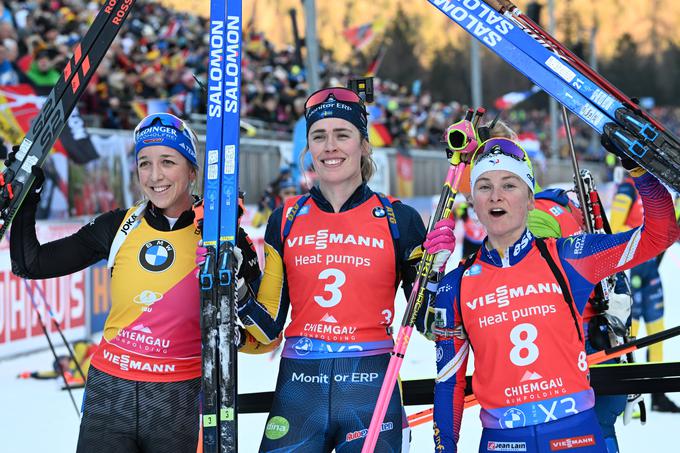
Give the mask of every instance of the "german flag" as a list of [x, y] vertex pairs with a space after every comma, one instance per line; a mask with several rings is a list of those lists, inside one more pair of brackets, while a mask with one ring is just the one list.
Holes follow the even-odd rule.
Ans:
[[343, 31], [343, 35], [353, 47], [358, 51], [360, 51], [370, 44], [377, 34], [381, 32], [384, 28], [383, 22], [379, 21], [369, 23], [349, 28]]
[[391, 136], [385, 124], [379, 123], [370, 123], [368, 133], [369, 131], [369, 141], [373, 147], [382, 147], [391, 146], [393, 141]]

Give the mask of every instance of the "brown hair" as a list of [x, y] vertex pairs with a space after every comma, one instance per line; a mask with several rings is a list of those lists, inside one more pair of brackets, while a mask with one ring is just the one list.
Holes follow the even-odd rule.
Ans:
[[366, 154], [362, 154], [361, 159], [361, 174], [363, 182], [368, 182], [377, 170], [377, 166], [375, 162], [372, 157], [372, 147], [367, 138], [362, 138], [361, 146], [367, 151]]

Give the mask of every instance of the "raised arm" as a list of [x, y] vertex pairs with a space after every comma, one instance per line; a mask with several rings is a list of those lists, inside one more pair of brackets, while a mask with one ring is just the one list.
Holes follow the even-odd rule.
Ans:
[[557, 244], [562, 263], [572, 286], [581, 286], [588, 294], [593, 287], [587, 288], [588, 283], [592, 285], [609, 275], [633, 267], [657, 256], [680, 237], [680, 230], [676, 224], [671, 196], [664, 186], [650, 174], [643, 171], [633, 175], [644, 209], [642, 226], [620, 233], [608, 235], [592, 234], [560, 239]]

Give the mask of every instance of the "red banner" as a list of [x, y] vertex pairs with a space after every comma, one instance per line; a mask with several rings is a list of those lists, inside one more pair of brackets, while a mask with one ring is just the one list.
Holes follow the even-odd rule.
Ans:
[[397, 196], [400, 198], [407, 198], [413, 196], [413, 159], [408, 155], [397, 153], [396, 167], [397, 169]]
[[[87, 270], [80, 271], [68, 276], [45, 280], [25, 280], [14, 275], [11, 271], [9, 252], [6, 241], [0, 242], [0, 358], [33, 350], [43, 349], [47, 346], [34, 303], [49, 333], [56, 335], [54, 340], [55, 344], [61, 345], [61, 340], [56, 332], [50, 311], [63, 330], [67, 338], [72, 340], [84, 337], [86, 332], [87, 305], [88, 301], [86, 285]], [[37, 231], [39, 240], [43, 243], [72, 233], [82, 225], [76, 223], [69, 224], [38, 224]]]

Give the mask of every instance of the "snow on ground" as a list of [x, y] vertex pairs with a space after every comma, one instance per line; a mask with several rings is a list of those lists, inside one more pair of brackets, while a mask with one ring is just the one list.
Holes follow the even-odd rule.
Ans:
[[[17, 373], [50, 368], [53, 360], [49, 350], [37, 353], [0, 362], [0, 451], [5, 453], [34, 452], [66, 453], [75, 451], [79, 422], [67, 392], [59, 390], [60, 384], [53, 380], [41, 381], [16, 379]], [[617, 423], [621, 453], [628, 453], [677, 451], [675, 431], [680, 424], [680, 414], [665, 414], [650, 412], [645, 427], [636, 421], [624, 427], [620, 419]], [[278, 359], [267, 354], [262, 356], [241, 356], [239, 360], [240, 393], [274, 390]], [[666, 327], [680, 325], [680, 281], [677, 277], [680, 266], [680, 245], [675, 244], [667, 253], [661, 268], [666, 304]], [[435, 372], [433, 346], [417, 334], [412, 338], [402, 369], [402, 378], [409, 379], [434, 377]], [[241, 415], [239, 419], [239, 445], [242, 452], [249, 453], [257, 450], [266, 420], [266, 414]], [[466, 412], [463, 422], [459, 451], [464, 453], [477, 451], [481, 430], [477, 408], [471, 408]], [[414, 428], [411, 452], [433, 452], [432, 427], [429, 423]], [[665, 343], [665, 361], [680, 361], [680, 339], [676, 338]], [[82, 399], [83, 390], [75, 390], [74, 395], [79, 404]], [[407, 413], [414, 413], [426, 407], [407, 407]], [[680, 394], [670, 395], [676, 402], [680, 403]], [[397, 304], [403, 308], [404, 298], [400, 295]], [[641, 353], [637, 359], [645, 360]], [[400, 313], [395, 319], [401, 319]]]

